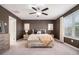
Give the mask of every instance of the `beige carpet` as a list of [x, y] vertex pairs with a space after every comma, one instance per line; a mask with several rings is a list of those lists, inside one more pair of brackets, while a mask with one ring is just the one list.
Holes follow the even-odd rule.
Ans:
[[72, 46], [64, 44], [65, 43], [61, 43], [57, 41], [55, 41], [54, 46], [53, 48], [27, 48], [27, 44], [26, 46], [27, 41], [25, 40], [21, 40], [17, 41], [16, 45], [12, 46], [9, 50], [2, 54], [7, 55], [78, 55], [79, 54], [79, 50], [72, 47]]

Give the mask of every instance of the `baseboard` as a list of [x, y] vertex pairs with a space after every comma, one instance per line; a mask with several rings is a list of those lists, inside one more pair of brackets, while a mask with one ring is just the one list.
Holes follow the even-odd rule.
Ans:
[[61, 43], [65, 43], [57, 39], [54, 39], [57, 41]]

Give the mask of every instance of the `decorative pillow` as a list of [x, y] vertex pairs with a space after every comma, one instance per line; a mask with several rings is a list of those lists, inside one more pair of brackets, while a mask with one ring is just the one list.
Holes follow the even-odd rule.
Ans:
[[32, 30], [29, 30], [28, 32], [28, 36], [29, 35], [33, 33]]
[[37, 34], [37, 30], [35, 28], [34, 30], [34, 34]]

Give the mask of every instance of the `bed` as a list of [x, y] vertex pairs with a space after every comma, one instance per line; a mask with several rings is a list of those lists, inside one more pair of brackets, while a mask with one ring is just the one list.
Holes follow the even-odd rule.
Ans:
[[54, 43], [54, 39], [53, 36], [52, 36], [49, 34], [31, 34], [28, 39], [27, 42], [28, 40], [28, 47], [53, 47]]

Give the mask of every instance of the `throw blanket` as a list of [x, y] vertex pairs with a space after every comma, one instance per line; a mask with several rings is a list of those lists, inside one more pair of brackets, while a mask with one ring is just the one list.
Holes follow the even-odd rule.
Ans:
[[50, 35], [45, 35], [41, 37], [40, 36], [40, 41], [45, 45], [43, 46], [48, 46], [53, 40], [52, 36]]

